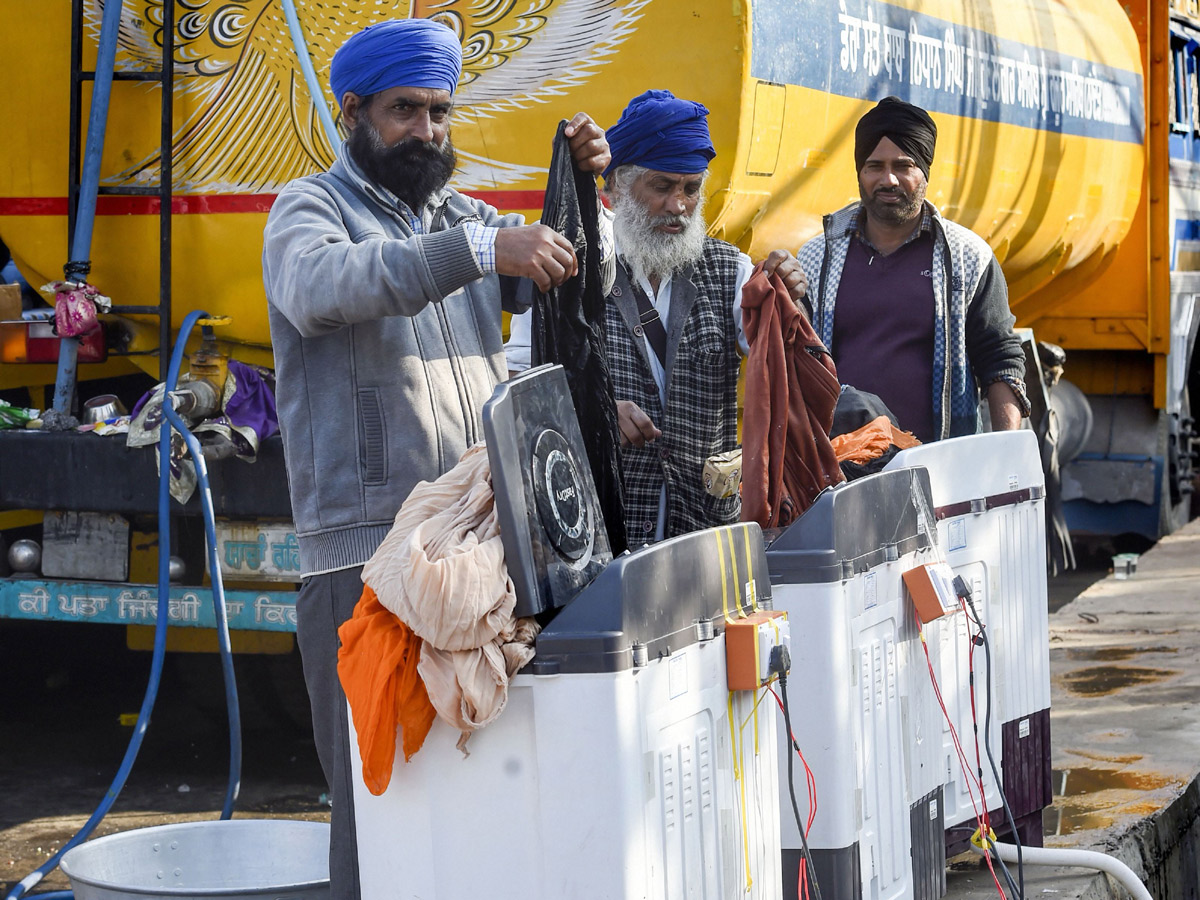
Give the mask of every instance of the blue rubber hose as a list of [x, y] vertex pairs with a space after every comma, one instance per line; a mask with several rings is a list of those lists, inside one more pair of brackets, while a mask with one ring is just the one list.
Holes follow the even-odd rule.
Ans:
[[[167, 394], [177, 382], [187, 340], [197, 321], [208, 314], [194, 310], [185, 318], [172, 354], [163, 393], [164, 422], [160, 429], [159, 450], [158, 546], [159, 552], [156, 626], [151, 669], [141, 708], [122, 762], [103, 799], [86, 823], [42, 865], [23, 879], [9, 891], [4, 900], [18, 900], [58, 866], [65, 853], [87, 839], [111, 808], [124, 786], [143, 742], [159, 687], [165, 655], [169, 605], [170, 495], [169, 491], [171, 426], [179, 428], [194, 459], [201, 488], [215, 607], [230, 724], [230, 775], [221, 819], [229, 819], [240, 787], [241, 741], [239, 709], [221, 575], [216, 553], [215, 520], [206, 467], [197, 441], [171, 407]], [[74, 897], [71, 891], [40, 893], [36, 900], [67, 900]]]
[[226, 611], [215, 526], [215, 514], [205, 461], [199, 442], [173, 408], [164, 391], [163, 411], [168, 421], [182, 436], [192, 457], [197, 477], [205, 526], [214, 610], [225, 686], [226, 702], [230, 733], [230, 768], [225, 799], [220, 819], [230, 819], [240, 789], [240, 775], [242, 751], [240, 724], [240, 711], [233, 666], [231, 644]]

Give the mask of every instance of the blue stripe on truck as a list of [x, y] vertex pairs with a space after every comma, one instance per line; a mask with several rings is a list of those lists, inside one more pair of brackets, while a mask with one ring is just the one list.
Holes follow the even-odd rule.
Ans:
[[[79, 582], [44, 579], [28, 580], [0, 579], [0, 619], [25, 619], [154, 626], [157, 613], [157, 588], [153, 585], [122, 583]], [[230, 630], [295, 631], [295, 591], [259, 591], [231, 590], [226, 592], [226, 609]], [[168, 618], [171, 625], [210, 628], [216, 627], [211, 589], [172, 585], [169, 594]]]
[[1068, 53], [998, 37], [989, 32], [874, 0], [753, 0], [751, 77], [871, 101], [894, 94], [933, 112], [1098, 139], [1142, 144], [1144, 129], [1142, 74], [1096, 63]]

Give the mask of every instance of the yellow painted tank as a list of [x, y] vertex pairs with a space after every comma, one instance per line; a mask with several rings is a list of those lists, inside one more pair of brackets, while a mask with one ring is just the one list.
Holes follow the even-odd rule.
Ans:
[[[379, 17], [439, 17], [463, 36], [465, 65], [453, 130], [461, 161], [457, 185], [504, 208], [536, 213], [556, 122], [582, 109], [610, 125], [630, 97], [653, 86], [706, 103], [716, 149], [707, 215], [713, 232], [760, 256], [776, 245], [793, 249], [820, 228], [820, 217], [857, 196], [853, 159], [853, 124], [878, 98], [895, 93], [931, 110], [940, 128], [928, 195], [946, 214], [987, 237], [1004, 264], [1016, 308], [1052, 280], [1072, 272], [1081, 283], [1095, 273], [1128, 231], [1140, 198], [1145, 154], [1142, 70], [1138, 38], [1117, 0], [694, 0], [449, 0], [295, 0], [301, 29], [323, 91], [317, 101], [337, 113], [326, 84], [332, 52], [345, 36]], [[242, 360], [272, 364], [259, 264], [263, 223], [274, 194], [287, 180], [326, 167], [332, 154], [299, 66], [281, 0], [191, 0], [177, 4], [175, 128], [174, 318], [198, 307], [235, 319], [222, 334]], [[0, 0], [0, 51], [6, 88], [0, 95], [4, 148], [0, 163], [0, 234], [30, 281], [53, 280], [66, 260], [70, 3]], [[156, 200], [101, 197], [92, 250], [92, 280], [120, 304], [156, 304], [158, 287]], [[114, 85], [102, 171], [104, 185], [151, 185], [158, 177], [159, 94], [157, 86], [125, 81]], [[124, 0], [118, 68], [152, 70], [160, 61], [162, 0]], [[53, 382], [51, 367], [5, 367], [0, 386]], [[85, 68], [93, 64], [101, 1], [86, 0]], [[157, 327], [148, 320], [135, 325], [133, 351], [155, 350]], [[127, 359], [156, 374], [155, 357], [133, 355]]]

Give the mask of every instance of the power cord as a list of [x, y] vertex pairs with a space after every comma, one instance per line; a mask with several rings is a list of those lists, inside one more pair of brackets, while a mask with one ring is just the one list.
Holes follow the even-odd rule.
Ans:
[[[777, 645], [771, 649], [768, 661], [769, 671], [778, 677], [783, 710], [786, 738], [796, 753], [801, 751], [794, 739], [791, 725], [787, 686], [787, 674], [790, 669], [790, 653], [785, 645]], [[794, 763], [793, 752], [787, 752], [787, 772], [789, 796], [801, 842], [808, 879], [812, 889], [813, 900], [821, 900], [820, 887], [816, 876], [815, 865], [807, 841], [805, 829], [798, 807], [794, 783]]]
[[[953, 583], [956, 594], [969, 608], [970, 616], [979, 631], [973, 639], [975, 645], [984, 647], [986, 680], [985, 695], [986, 707], [984, 729], [984, 745], [991, 771], [997, 785], [1003, 811], [1012, 834], [1012, 842], [1016, 848], [1017, 864], [1017, 882], [1015, 885], [1006, 865], [996, 856], [1010, 889], [1016, 893], [1018, 900], [1025, 900], [1022, 846], [1016, 824], [1004, 790], [1004, 784], [994, 758], [990, 738], [990, 727], [992, 712], [992, 674], [990, 648], [985, 625], [974, 606], [972, 590], [961, 575], [955, 575]], [[974, 671], [972, 666], [970, 673], [972, 690], [974, 683]]]

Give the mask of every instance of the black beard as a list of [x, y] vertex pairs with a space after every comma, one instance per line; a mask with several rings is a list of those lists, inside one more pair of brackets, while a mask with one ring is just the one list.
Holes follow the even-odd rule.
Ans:
[[444, 187], [455, 169], [457, 161], [456, 154], [448, 135], [441, 146], [411, 138], [403, 140], [390, 147], [382, 147], [382, 141], [372, 127], [364, 121], [350, 132], [347, 149], [368, 179], [388, 189], [418, 214], [432, 195]]
[[921, 188], [910, 194], [898, 188], [895, 192], [905, 198], [905, 202], [899, 205], [882, 204], [877, 198], [880, 191], [876, 191], [875, 195], [868, 196], [860, 185], [860, 196], [863, 205], [876, 220], [893, 225], [901, 225], [909, 222], [920, 213], [926, 192]]

